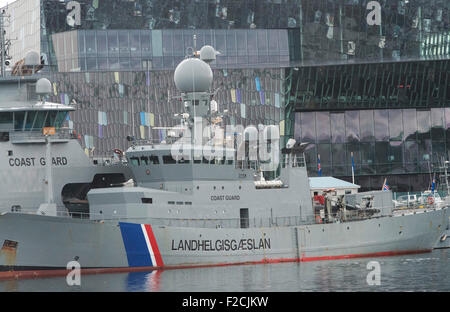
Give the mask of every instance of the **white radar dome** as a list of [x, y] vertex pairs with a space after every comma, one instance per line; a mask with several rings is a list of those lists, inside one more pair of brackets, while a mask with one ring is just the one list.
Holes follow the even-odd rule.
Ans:
[[44, 78], [40, 78], [36, 83], [36, 93], [39, 95], [47, 95], [51, 93], [52, 93], [52, 86], [51, 82], [48, 79]]
[[199, 59], [194, 58], [190, 58], [182, 61], [177, 67], [174, 74], [174, 79], [176, 87], [182, 92], [203, 92], [208, 91], [211, 85], [213, 78], [212, 70], [208, 64], [203, 61]]
[[26, 54], [24, 62], [24, 65], [31, 66], [36, 66], [41, 65], [40, 54], [35, 51], [31, 51]]
[[216, 58], [217, 53], [213, 47], [208, 45], [205, 46], [200, 49], [200, 59], [208, 63], [213, 61], [217, 59]]

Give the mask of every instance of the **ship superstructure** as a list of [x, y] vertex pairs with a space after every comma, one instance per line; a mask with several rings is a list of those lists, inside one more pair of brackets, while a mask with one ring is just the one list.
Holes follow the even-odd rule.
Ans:
[[0, 190], [0, 212], [17, 211], [35, 212], [42, 203], [52, 203], [56, 210], [52, 214], [88, 213], [88, 208], [86, 194], [92, 188], [109, 186], [122, 183], [131, 177], [127, 167], [119, 163], [106, 166], [103, 162], [95, 161], [87, 156], [81, 147], [78, 134], [72, 129], [65, 127], [68, 114], [76, 110], [73, 106], [49, 102], [45, 99], [54, 88], [49, 81], [41, 75], [36, 75], [24, 76], [6, 76], [0, 79], [0, 150], [0, 179], [2, 186]]
[[218, 127], [216, 107], [210, 103], [214, 93], [210, 89], [213, 77], [208, 62], [214, 60], [216, 51], [208, 45], [200, 50], [200, 58], [190, 57], [181, 62], [175, 72], [175, 81], [186, 110], [180, 115], [181, 123], [166, 142], [136, 142], [127, 150], [126, 155], [134, 181], [133, 185], [110, 188], [93, 189], [88, 192], [89, 219], [79, 219], [10, 212], [0, 216], [0, 239], [4, 247], [0, 252], [0, 264], [4, 270], [64, 269], [69, 261], [78, 261], [87, 272], [107, 272], [177, 268], [229, 264], [324, 260], [357, 257], [383, 256], [431, 251], [448, 224], [448, 207], [442, 207], [417, 213], [393, 215], [392, 195], [388, 192], [373, 192], [348, 195], [319, 213], [312, 205], [308, 176], [303, 154], [305, 145], [291, 140], [280, 150], [278, 127], [270, 126], [224, 129]]

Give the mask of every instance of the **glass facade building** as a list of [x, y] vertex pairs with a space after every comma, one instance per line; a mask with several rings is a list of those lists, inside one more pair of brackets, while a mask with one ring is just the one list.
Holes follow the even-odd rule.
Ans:
[[[198, 50], [205, 45], [211, 45], [221, 53], [213, 64], [211, 68], [248, 68], [289, 67], [288, 31], [282, 29], [234, 30], [179, 30], [83, 30], [59, 33], [52, 35], [52, 39], [58, 72], [79, 71], [101, 71], [110, 70], [117, 71], [174, 69], [196, 45]], [[194, 45], [194, 35], [196, 39]]]
[[[307, 157], [310, 176], [317, 175], [317, 157], [321, 157], [322, 173], [351, 181], [351, 153], [354, 157], [356, 183], [362, 186], [361, 190], [380, 189], [386, 177], [393, 191], [418, 191], [429, 187], [432, 174], [448, 156], [450, 145], [450, 1], [446, 0], [166, 0], [88, 0], [71, 1], [41, 0], [17, 0], [21, 3], [40, 4], [40, 16], [27, 16], [29, 9], [21, 9], [20, 21], [40, 21], [40, 42], [35, 41], [50, 71], [54, 85], [53, 101], [76, 104], [79, 110], [70, 116], [69, 125], [81, 133], [83, 146], [102, 156], [115, 147], [127, 148], [126, 135], [164, 139], [165, 132], [153, 128], [175, 125], [172, 115], [182, 108], [171, 98], [177, 94], [172, 77], [176, 65], [194, 45], [193, 36], [197, 36], [197, 48], [209, 43], [222, 53], [212, 65], [219, 106], [233, 112], [227, 123], [256, 124], [279, 124], [284, 138], [293, 137], [300, 142], [308, 142]], [[25, 46], [27, 24], [20, 26], [16, 22], [14, 31], [19, 34], [16, 44]]]

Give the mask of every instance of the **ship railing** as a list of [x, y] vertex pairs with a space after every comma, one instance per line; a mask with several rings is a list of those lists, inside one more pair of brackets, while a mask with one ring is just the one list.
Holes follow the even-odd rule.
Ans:
[[291, 167], [295, 168], [298, 167], [306, 167], [306, 163], [304, 155], [293, 155], [291, 156], [286, 158], [282, 158], [281, 162], [281, 166], [282, 168]]
[[[117, 215], [107, 216], [103, 214], [86, 213], [78, 212], [70, 212], [64, 211], [61, 207], [57, 212], [57, 217], [85, 220], [102, 223], [107, 222], [118, 222], [120, 221], [134, 223], [151, 224], [157, 226], [189, 227], [208, 228], [248, 228], [296, 226], [327, 223], [341, 223], [388, 217], [396, 217], [414, 214], [425, 213], [443, 209], [443, 207], [432, 207], [424, 209], [412, 209], [405, 211], [394, 210], [391, 214], [368, 214], [364, 213], [364, 209], [347, 212], [345, 215], [341, 212], [334, 213], [329, 215], [322, 216], [318, 215], [304, 217], [298, 216], [284, 216], [244, 218], [228, 218], [224, 219], [214, 218], [209, 219], [207, 218], [198, 219], [194, 218], [158, 218], [142, 216], [125, 216]], [[36, 214], [44, 215], [33, 209], [13, 208], [9, 210], [0, 209], [3, 213]]]
[[[116, 215], [108, 217], [103, 214], [99, 214], [78, 212], [69, 212], [58, 209], [56, 217], [86, 220], [91, 220], [97, 222], [116, 222], [120, 221], [138, 223], [150, 223], [156, 226], [194, 227], [203, 228], [246, 228], [269, 227], [273, 227], [294, 226], [310, 224], [314, 221], [312, 217], [289, 216], [260, 218], [243, 218], [213, 219], [178, 218], [157, 218], [141, 216], [124, 216]], [[7, 211], [0, 209], [4, 213], [30, 214], [33, 215], [46, 215], [39, 212], [35, 209], [14, 208]]]

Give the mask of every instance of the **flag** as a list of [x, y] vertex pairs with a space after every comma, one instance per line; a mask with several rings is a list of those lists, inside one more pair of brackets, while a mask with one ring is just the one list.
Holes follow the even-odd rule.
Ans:
[[435, 174], [434, 174], [432, 182], [431, 191], [433, 193], [434, 193], [436, 181], [435, 180]]
[[384, 183], [382, 189], [384, 191], [389, 191], [390, 189], [387, 183], [387, 178], [385, 178]]
[[320, 154], [318, 154], [318, 175], [321, 176], [322, 174], [322, 172], [320, 162]]
[[353, 185], [355, 183], [354, 179], [355, 169], [354, 161], [353, 152], [351, 152], [352, 169], [352, 181]]

